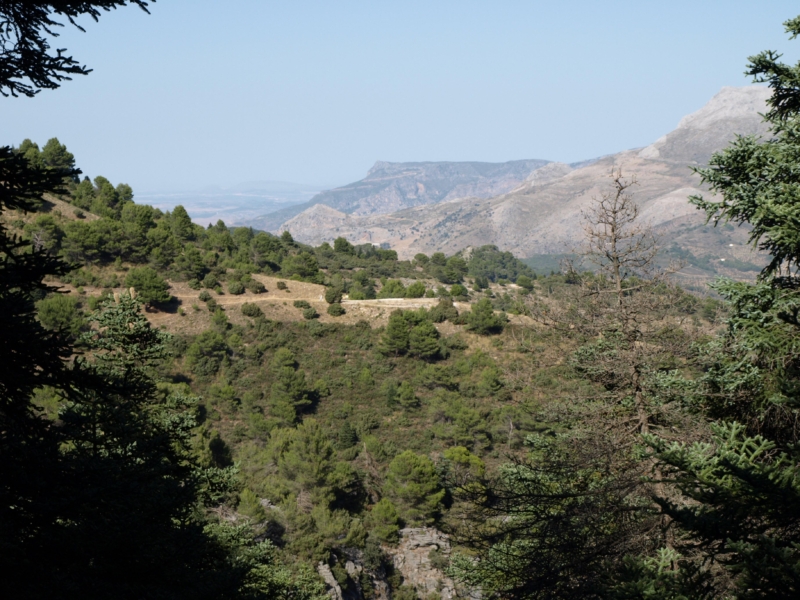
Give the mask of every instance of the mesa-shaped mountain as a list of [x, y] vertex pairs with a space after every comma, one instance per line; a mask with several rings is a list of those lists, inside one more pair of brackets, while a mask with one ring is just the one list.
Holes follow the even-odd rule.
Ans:
[[[644, 218], [663, 234], [662, 242], [702, 256], [713, 254], [718, 261], [722, 256], [721, 246], [735, 260], [745, 260], [750, 250], [744, 243], [747, 234], [742, 230], [727, 231], [722, 238], [720, 228], [702, 236], [697, 228], [704, 228], [705, 217], [687, 202], [689, 195], [707, 193], [690, 167], [705, 165], [713, 152], [723, 148], [738, 134], [766, 135], [767, 130], [759, 114], [765, 111], [769, 89], [751, 85], [743, 88], [725, 87], [700, 110], [683, 118], [677, 128], [644, 149], [628, 150], [577, 165], [525, 161], [525, 167], [513, 172], [521, 174], [527, 167], [534, 167], [512, 188], [488, 197], [473, 193], [460, 197], [470, 187], [464, 184], [455, 191], [439, 194], [439, 203], [427, 202], [383, 215], [392, 203], [374, 202], [373, 197], [357, 194], [362, 182], [331, 191], [332, 196], [321, 194], [315, 198], [350, 198], [346, 204], [319, 202], [272, 230], [289, 230], [298, 241], [316, 244], [343, 236], [356, 243], [388, 244], [406, 258], [418, 252], [456, 252], [466, 247], [493, 244], [520, 257], [567, 252], [579, 244], [583, 234], [581, 214], [595, 197], [609, 190], [609, 174], [614, 167], [639, 180], [633, 191]], [[391, 170], [379, 163], [371, 172], [379, 180], [390, 179], [392, 173], [404, 173], [403, 186], [416, 184], [414, 169], [392, 164]], [[509, 175], [502, 183], [483, 187], [487, 195], [502, 185], [511, 185], [513, 178]]]
[[324, 205], [342, 213], [362, 216], [391, 213], [418, 206], [440, 203], [466, 197], [488, 198], [510, 191], [526, 180], [532, 172], [550, 162], [545, 160], [519, 160], [502, 163], [468, 162], [425, 162], [397, 163], [378, 161], [368, 172], [365, 178], [354, 183], [319, 193], [306, 203], [290, 207], [261, 216], [245, 224], [269, 231], [277, 231], [284, 222], [317, 205]]

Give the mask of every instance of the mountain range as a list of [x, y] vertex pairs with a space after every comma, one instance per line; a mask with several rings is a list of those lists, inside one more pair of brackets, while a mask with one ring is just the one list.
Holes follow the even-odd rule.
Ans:
[[765, 87], [751, 86], [739, 88], [725, 87], [698, 111], [683, 118], [674, 130], [644, 148], [630, 150], [571, 165], [543, 160], [523, 160], [504, 163], [376, 163], [363, 180], [315, 195], [309, 202], [248, 221], [247, 225], [275, 232], [287, 230], [299, 241], [316, 244], [343, 236], [353, 242], [389, 245], [406, 259], [416, 253], [442, 251], [451, 254], [467, 247], [492, 244], [523, 257], [569, 252], [582, 238], [581, 211], [609, 187], [609, 173], [616, 167], [639, 182], [633, 189], [643, 217], [662, 235], [662, 243], [678, 254], [689, 255], [697, 268], [715, 262], [714, 273], [725, 273], [726, 265], [744, 265], [744, 271], [751, 271], [752, 250], [746, 245], [746, 231], [727, 227], [712, 228], [704, 225], [705, 217], [686, 201], [690, 195], [708, 193], [691, 167], [705, 165], [714, 151], [721, 149], [738, 134], [768, 134], [761, 118], [770, 91]]
[[318, 206], [328, 207], [345, 214], [361, 216], [386, 214], [418, 206], [441, 203], [464, 197], [474, 197], [487, 198], [511, 191], [535, 170], [547, 164], [547, 160], [519, 160], [502, 163], [466, 162], [421, 162], [395, 163], [379, 161], [370, 169], [364, 179], [341, 187], [319, 193], [306, 203], [289, 207], [260, 217], [247, 223], [256, 228], [275, 232], [287, 221]]

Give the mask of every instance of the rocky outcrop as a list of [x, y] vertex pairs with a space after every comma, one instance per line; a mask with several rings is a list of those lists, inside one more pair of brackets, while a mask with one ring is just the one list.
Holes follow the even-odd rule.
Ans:
[[337, 581], [329, 565], [321, 562], [317, 566], [317, 571], [320, 576], [328, 587], [328, 595], [334, 600], [344, 600], [344, 598], [341, 587]]
[[447, 536], [433, 528], [407, 528], [400, 531], [401, 539], [397, 546], [384, 546], [384, 552], [391, 557], [394, 566], [402, 575], [406, 584], [414, 587], [420, 597], [424, 598], [433, 594], [439, 594], [442, 600], [450, 600], [457, 597], [454, 582], [438, 568], [431, 563], [432, 552], [437, 552], [444, 557], [448, 557], [450, 553], [450, 544]]
[[322, 562], [318, 563], [317, 568], [318, 573], [328, 587], [328, 594], [332, 600], [367, 600], [391, 600], [390, 588], [381, 569], [378, 573], [367, 573], [371, 589], [369, 594], [365, 594], [362, 586], [364, 574], [363, 555], [361, 550], [351, 548], [342, 550], [343, 554], [332, 558], [337, 569], [343, 567], [346, 574], [344, 589], [337, 579], [331, 566]]
[[752, 134], [761, 135], [767, 134], [767, 128], [759, 114], [766, 111], [766, 101], [771, 93], [770, 88], [755, 86], [748, 87], [725, 87], [698, 111], [684, 117], [675, 129], [638, 153], [643, 158], [677, 162], [692, 165], [706, 164], [712, 153], [726, 146], [737, 134], [746, 135]]

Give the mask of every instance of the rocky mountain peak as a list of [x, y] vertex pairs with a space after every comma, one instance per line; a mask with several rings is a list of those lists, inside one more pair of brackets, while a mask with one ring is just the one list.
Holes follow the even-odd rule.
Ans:
[[758, 114], [766, 111], [766, 102], [771, 94], [770, 88], [759, 86], [735, 87], [725, 86], [712, 99], [699, 110], [684, 117], [680, 120], [677, 129], [705, 129], [713, 126], [722, 120], [741, 119], [759, 119]]
[[677, 128], [638, 153], [640, 158], [665, 160], [693, 164], [705, 164], [713, 152], [725, 147], [737, 134], [747, 135], [749, 134], [762, 135], [768, 133], [760, 114], [766, 111], [766, 102], [771, 93], [769, 88], [758, 86], [724, 87], [701, 109], [682, 118]]

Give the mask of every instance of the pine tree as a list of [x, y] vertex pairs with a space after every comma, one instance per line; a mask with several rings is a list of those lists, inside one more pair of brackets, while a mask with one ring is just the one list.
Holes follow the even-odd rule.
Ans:
[[439, 355], [440, 350], [439, 337], [439, 332], [431, 322], [426, 320], [412, 328], [409, 335], [409, 354], [425, 359], [432, 359]]
[[399, 508], [401, 514], [406, 521], [416, 524], [431, 524], [439, 514], [446, 491], [441, 486], [435, 466], [428, 457], [416, 455], [413, 451], [408, 450], [397, 455], [390, 464], [386, 477], [385, 489], [387, 494]]
[[312, 402], [312, 393], [307, 387], [304, 372], [299, 370], [294, 355], [287, 348], [280, 348], [274, 355], [271, 365], [271, 370], [274, 380], [270, 390], [269, 402], [270, 406], [270, 414], [284, 422], [291, 423], [297, 419], [298, 412], [308, 407]]
[[401, 354], [405, 354], [408, 350], [409, 344], [409, 325], [403, 315], [403, 311], [398, 309], [391, 313], [386, 329], [383, 334], [381, 340], [381, 347], [383, 352], [397, 356]]
[[173, 234], [181, 240], [190, 240], [194, 239], [194, 226], [189, 215], [182, 205], [177, 205], [173, 210], [171, 214], [171, 226]]
[[125, 281], [125, 285], [135, 289], [137, 296], [145, 303], [149, 305], [168, 302], [171, 298], [169, 291], [169, 284], [153, 269], [149, 267], [135, 267], [128, 272]]
[[488, 299], [484, 298], [473, 305], [471, 312], [467, 316], [467, 328], [472, 331], [481, 335], [487, 335], [501, 332], [505, 325], [506, 320], [501, 316], [495, 315], [491, 303]]

